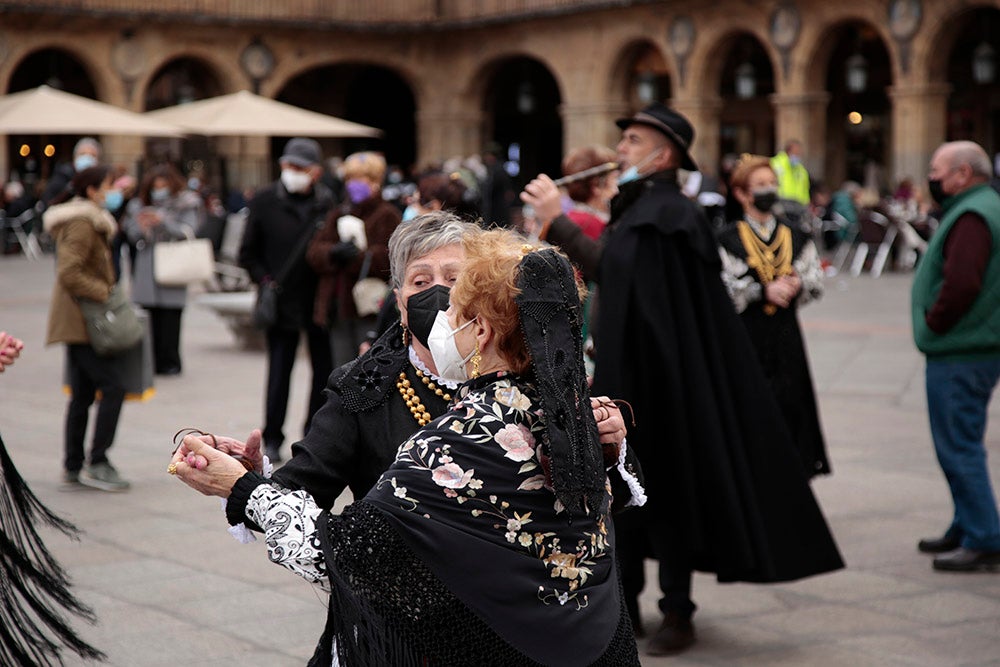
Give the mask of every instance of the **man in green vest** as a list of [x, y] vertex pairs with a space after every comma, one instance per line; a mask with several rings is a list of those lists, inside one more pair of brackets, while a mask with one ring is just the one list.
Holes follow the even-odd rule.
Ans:
[[792, 139], [786, 144], [784, 150], [780, 152], [771, 159], [771, 166], [778, 178], [778, 199], [793, 201], [807, 207], [810, 202], [810, 180], [808, 172], [802, 162], [803, 147], [800, 141]]
[[936, 554], [933, 569], [948, 571], [979, 571], [1000, 569], [1000, 520], [987, 466], [984, 442], [988, 403], [1000, 375], [1000, 195], [990, 187], [991, 164], [983, 148], [970, 141], [944, 143], [931, 158], [928, 177], [929, 193], [942, 206], [942, 219], [915, 274], [912, 290], [912, 316], [915, 345], [926, 355], [926, 391], [931, 431], [937, 456], [953, 497], [954, 518], [942, 537], [920, 540], [918, 550]]

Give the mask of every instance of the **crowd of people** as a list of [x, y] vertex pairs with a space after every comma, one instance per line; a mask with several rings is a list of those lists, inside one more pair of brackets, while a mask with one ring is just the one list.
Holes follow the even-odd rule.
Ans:
[[[202, 493], [226, 498], [226, 517], [241, 542], [265, 533], [270, 558], [330, 593], [330, 613], [311, 664], [638, 664], [637, 638], [648, 655], [676, 654], [695, 643], [693, 571], [713, 572], [720, 582], [779, 583], [834, 571], [845, 566], [809, 482], [831, 471], [797, 309], [822, 296], [826, 257], [879, 202], [867, 201], [862, 187], [849, 183], [832, 195], [808, 178], [801, 142], [791, 141], [776, 155], [729, 159], [717, 184], [701, 178], [692, 151], [696, 128], [665, 104], [655, 104], [617, 121], [622, 136], [615, 149], [592, 145], [567, 152], [560, 182], [542, 173], [525, 184], [518, 207], [496, 150], [422, 171], [411, 180], [376, 152], [355, 152], [330, 174], [317, 141], [291, 138], [277, 160], [281, 176], [249, 197], [238, 261], [253, 283], [276, 294], [276, 317], [265, 326], [267, 364], [262, 425], [244, 440], [219, 434], [189, 435], [177, 446], [167, 471]], [[935, 217], [922, 239], [913, 290], [913, 336], [927, 359], [927, 396], [935, 449], [956, 503], [953, 520], [942, 536], [918, 542], [937, 570], [968, 571], [1000, 567], [1000, 523], [984, 457], [985, 410], [1000, 374], [998, 234], [1000, 197], [989, 185], [992, 168], [982, 148], [968, 141], [942, 145], [931, 161], [926, 204], [910, 181], [894, 192], [892, 215]], [[125, 393], [119, 363], [93, 349], [78, 301], [107, 301], [129, 257], [131, 300], [149, 312], [156, 373], [181, 375], [181, 320], [187, 290], [156, 283], [154, 247], [203, 233], [215, 205], [169, 164], [148, 169], [139, 182], [102, 164], [99, 143], [83, 139], [42, 217], [58, 253], [47, 342], [66, 344], [71, 394], [65, 425], [64, 481], [115, 492], [130, 487], [108, 460]], [[313, 368], [302, 438], [284, 450], [291, 375], [303, 333]], [[658, 561], [659, 623], [648, 629], [639, 609], [647, 557]], [[101, 392], [91, 448], [84, 443], [89, 410]], [[339, 516], [330, 510], [345, 487], [357, 499]]]

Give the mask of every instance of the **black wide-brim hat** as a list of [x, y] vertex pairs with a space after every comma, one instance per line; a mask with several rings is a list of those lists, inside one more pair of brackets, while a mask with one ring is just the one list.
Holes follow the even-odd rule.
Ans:
[[694, 130], [691, 124], [684, 116], [660, 103], [653, 103], [630, 117], [616, 119], [616, 125], [623, 130], [634, 124], [639, 124], [654, 128], [664, 134], [682, 153], [681, 167], [690, 171], [697, 171], [698, 167], [691, 156], [690, 149], [694, 139]]

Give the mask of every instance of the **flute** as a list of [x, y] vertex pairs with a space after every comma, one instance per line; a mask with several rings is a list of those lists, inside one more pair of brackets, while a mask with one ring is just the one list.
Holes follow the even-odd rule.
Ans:
[[557, 186], [561, 186], [591, 177], [605, 174], [611, 171], [620, 169], [620, 164], [617, 162], [607, 162], [596, 166], [555, 180], [554, 183]]

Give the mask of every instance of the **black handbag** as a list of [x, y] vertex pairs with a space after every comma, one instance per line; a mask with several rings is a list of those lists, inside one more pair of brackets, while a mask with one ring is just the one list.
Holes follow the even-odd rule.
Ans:
[[269, 282], [259, 286], [253, 313], [253, 322], [254, 326], [260, 329], [267, 329], [276, 325], [278, 320], [278, 296], [280, 292], [280, 285], [275, 282]]
[[279, 319], [278, 302], [282, 289], [281, 284], [286, 278], [296, 263], [301, 260], [305, 253], [306, 248], [313, 235], [324, 223], [321, 218], [315, 224], [308, 227], [305, 234], [298, 240], [297, 245], [284, 264], [274, 280], [259, 285], [252, 317], [254, 326], [260, 329], [268, 329], [277, 325]]
[[114, 356], [133, 348], [143, 339], [144, 330], [131, 305], [118, 284], [112, 287], [107, 301], [99, 302], [87, 299], [79, 299], [78, 304], [83, 315], [90, 344], [99, 356]]

